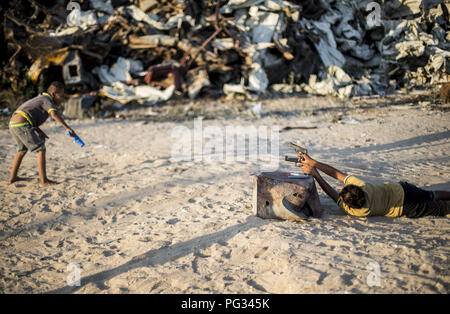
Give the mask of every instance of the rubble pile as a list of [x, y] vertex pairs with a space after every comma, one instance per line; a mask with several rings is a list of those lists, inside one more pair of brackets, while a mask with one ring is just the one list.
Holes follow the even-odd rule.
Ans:
[[[402, 87], [424, 87], [448, 82], [450, 47], [449, 2], [444, 0], [394, 0], [390, 1], [322, 0], [158, 0], [97, 0], [61, 1], [23, 0], [6, 2], [0, 10], [3, 20], [1, 57], [3, 82], [9, 82], [12, 89], [19, 90], [31, 82], [37, 84], [56, 79], [64, 81], [69, 90], [82, 94], [97, 91], [99, 95], [122, 105], [132, 102], [151, 104], [169, 99], [176, 93], [192, 98], [208, 95], [233, 97], [237, 95], [254, 99], [271, 92], [280, 93], [303, 93], [346, 97], [387, 93]], [[74, 101], [80, 106], [83, 101]]]

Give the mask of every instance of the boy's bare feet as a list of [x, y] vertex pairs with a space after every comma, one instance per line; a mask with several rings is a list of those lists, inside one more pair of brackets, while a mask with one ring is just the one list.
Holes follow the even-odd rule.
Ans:
[[24, 178], [16, 176], [17, 177], [11, 178], [9, 180], [9, 184], [11, 184], [18, 181], [21, 181], [26, 180]]
[[41, 181], [40, 186], [42, 188], [44, 188], [58, 184], [57, 182], [47, 179], [47, 180], [42, 183]]

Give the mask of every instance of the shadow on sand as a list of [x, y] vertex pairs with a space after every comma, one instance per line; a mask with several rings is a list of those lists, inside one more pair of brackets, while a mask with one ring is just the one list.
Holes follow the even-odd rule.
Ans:
[[151, 250], [138, 256], [134, 257], [126, 263], [117, 267], [84, 277], [80, 279], [80, 286], [67, 286], [46, 292], [50, 294], [62, 294], [73, 293], [90, 283], [95, 284], [98, 288], [102, 290], [106, 289], [105, 282], [121, 274], [136, 268], [145, 267], [151, 267], [157, 265], [162, 265], [168, 262], [178, 259], [191, 253], [195, 253], [217, 243], [225, 242], [233, 237], [237, 234], [253, 228], [257, 228], [269, 223], [271, 220], [264, 220], [255, 216], [249, 216], [246, 222], [226, 228], [220, 231], [197, 237], [193, 239], [162, 248]]

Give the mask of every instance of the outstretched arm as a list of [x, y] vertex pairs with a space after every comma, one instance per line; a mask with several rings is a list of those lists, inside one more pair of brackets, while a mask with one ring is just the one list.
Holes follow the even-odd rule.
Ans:
[[50, 114], [52, 118], [60, 124], [68, 131], [69, 131], [70, 135], [73, 136], [75, 135], [75, 132], [65, 123], [64, 119], [57, 114], [56, 111], [51, 111]]
[[307, 174], [311, 174], [314, 177], [325, 193], [337, 203], [339, 196], [338, 192], [331, 187], [322, 177], [318, 171], [313, 167], [312, 167], [307, 164], [302, 164], [301, 168], [302, 168], [303, 173]]
[[334, 178], [343, 183], [344, 183], [344, 181], [347, 176], [348, 175], [326, 164], [313, 159], [308, 155], [299, 153], [298, 156], [299, 162], [303, 165], [308, 165], [308, 166], [316, 168], [320, 170], [326, 174]]

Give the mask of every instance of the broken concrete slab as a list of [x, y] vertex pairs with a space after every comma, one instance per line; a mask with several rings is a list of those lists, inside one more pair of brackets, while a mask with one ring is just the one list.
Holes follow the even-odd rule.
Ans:
[[188, 94], [190, 99], [196, 98], [203, 88], [211, 85], [206, 69], [203, 67], [198, 67], [200, 68], [193, 69], [187, 72], [186, 77], [188, 89]]
[[246, 99], [250, 99], [255, 98], [249, 93], [248, 88], [247, 88], [242, 84], [224, 84], [223, 87], [223, 91], [227, 98], [232, 99], [233, 99], [238, 95], [243, 95]]
[[127, 85], [121, 82], [115, 82], [109, 86], [106, 85], [101, 88], [99, 92], [99, 96], [107, 97], [116, 101], [122, 104], [126, 104], [130, 102], [135, 101], [145, 105], [152, 105], [162, 101], [166, 101], [171, 98], [175, 89], [174, 85], [170, 86], [164, 90], [154, 87], [146, 85], [140, 85], [135, 87]]
[[102, 83], [107, 85], [111, 85], [116, 82], [126, 82], [131, 81], [132, 77], [130, 73], [137, 74], [143, 71], [142, 63], [138, 60], [127, 59], [120, 56], [115, 63], [110, 67], [102, 65], [93, 69], [93, 73], [98, 75], [99, 78]]
[[158, 5], [158, 1], [156, 0], [140, 0], [139, 3], [139, 8], [144, 12], [153, 8], [157, 6]]
[[345, 64], [345, 57], [337, 48], [337, 44], [334, 36], [331, 29], [331, 25], [326, 22], [310, 21], [303, 18], [300, 22], [303, 28], [307, 29], [320, 38], [319, 41], [314, 43], [315, 48], [319, 54], [324, 65], [326, 67], [334, 65], [341, 67]]
[[135, 49], [157, 48], [162, 46], [167, 47], [176, 47], [178, 43], [178, 39], [174, 37], [167, 35], [157, 34], [159, 35], [152, 35], [136, 36], [130, 35], [129, 38], [130, 43], [129, 47]]
[[90, 116], [90, 110], [93, 106], [95, 102], [98, 98], [96, 95], [85, 95], [81, 96], [77, 96], [69, 98], [64, 104], [64, 108], [63, 115], [68, 118], [78, 119], [76, 118], [82, 119]]
[[129, 16], [133, 19], [138, 22], [144, 22], [158, 30], [161, 31], [169, 30], [169, 28], [159, 21], [152, 16], [149, 15], [142, 11], [141, 9], [134, 5], [130, 5], [125, 8], [125, 10]]
[[355, 94], [355, 87], [352, 83], [352, 78], [340, 68], [334, 65], [328, 67], [327, 72], [325, 79], [318, 81], [316, 75], [311, 75], [310, 79], [308, 84], [303, 84], [302, 86], [305, 91], [310, 94], [321, 95], [329, 95], [341, 98], [347, 98]]
[[267, 76], [265, 72], [259, 63], [253, 63], [251, 67], [251, 70], [249, 74], [249, 83], [248, 85], [251, 90], [259, 94], [264, 93], [268, 86], [269, 82], [267, 78]]

